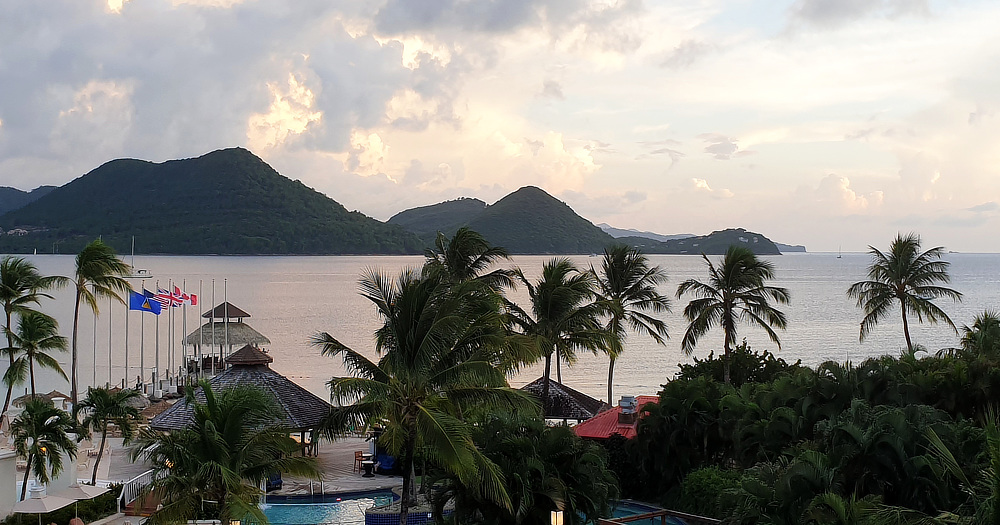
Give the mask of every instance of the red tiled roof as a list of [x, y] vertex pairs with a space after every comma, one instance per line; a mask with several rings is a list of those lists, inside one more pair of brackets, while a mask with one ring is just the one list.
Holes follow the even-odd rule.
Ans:
[[[581, 437], [603, 439], [608, 438], [615, 434], [619, 434], [628, 439], [635, 437], [636, 433], [636, 424], [620, 424], [618, 415], [622, 412], [620, 405], [598, 414], [592, 418], [579, 424], [574, 427], [576, 434]], [[658, 396], [638, 396], [637, 401], [639, 417], [643, 416], [643, 406], [648, 403], [658, 402]]]

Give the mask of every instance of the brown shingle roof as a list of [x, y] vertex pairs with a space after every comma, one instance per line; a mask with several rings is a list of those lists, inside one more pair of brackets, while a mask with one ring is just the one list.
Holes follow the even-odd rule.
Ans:
[[201, 317], [208, 319], [208, 318], [223, 319], [227, 317], [231, 319], [237, 318], [249, 318], [251, 315], [238, 307], [228, 302], [223, 302], [213, 309], [206, 312]]
[[[572, 419], [582, 421], [591, 418], [600, 412], [612, 408], [609, 404], [586, 395], [550, 378], [549, 385], [549, 402], [541, 404], [546, 408], [545, 418], [552, 419]], [[542, 395], [544, 378], [540, 378], [520, 388], [533, 394], [541, 400]]]
[[[331, 407], [327, 402], [264, 365], [233, 365], [210, 380], [211, 387], [216, 391], [239, 385], [253, 385], [272, 395], [279, 407], [282, 425], [290, 429], [297, 430], [314, 429], [329, 414]], [[152, 419], [149, 426], [158, 430], [174, 430], [186, 427], [193, 421], [193, 408], [183, 399]], [[200, 388], [194, 393], [198, 402], [204, 402], [204, 395]]]
[[269, 355], [254, 346], [248, 344], [233, 353], [225, 360], [230, 365], [265, 365], [273, 362], [273, 358]]

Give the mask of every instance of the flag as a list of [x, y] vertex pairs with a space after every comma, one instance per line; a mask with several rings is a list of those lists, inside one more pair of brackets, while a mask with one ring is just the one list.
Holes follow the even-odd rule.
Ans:
[[174, 285], [174, 290], [173, 294], [176, 299], [182, 304], [188, 304], [192, 306], [197, 306], [197, 294], [189, 294], [183, 291], [178, 287]]
[[161, 288], [157, 288], [157, 292], [155, 295], [155, 299], [164, 307], [177, 307], [181, 305], [181, 300], [169, 291]]
[[159, 315], [161, 312], [161, 304], [152, 298], [134, 291], [129, 290], [129, 309], [154, 313], [155, 315]]

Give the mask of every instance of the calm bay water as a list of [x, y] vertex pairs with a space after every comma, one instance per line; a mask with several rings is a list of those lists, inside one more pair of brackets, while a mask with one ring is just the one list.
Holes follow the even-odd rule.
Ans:
[[[156, 279], [144, 282], [147, 289], [186, 281], [186, 291], [201, 294], [200, 307], [187, 309], [187, 332], [197, 330], [198, 314], [210, 309], [214, 285], [215, 305], [226, 299], [253, 315], [245, 321], [271, 340], [272, 367], [325, 399], [325, 381], [346, 374], [338, 359], [322, 357], [307, 341], [318, 331], [327, 331], [349, 346], [374, 357], [372, 334], [379, 324], [372, 305], [357, 294], [357, 280], [363, 269], [372, 266], [394, 275], [406, 267], [419, 267], [422, 257], [294, 257], [153, 256], [135, 258], [136, 267], [150, 269]], [[780, 351], [762, 331], [741, 328], [740, 337], [745, 337], [754, 349], [769, 349], [785, 359], [815, 365], [829, 359], [859, 361], [868, 356], [899, 353], [904, 345], [898, 313], [883, 322], [863, 344], [857, 340], [862, 313], [844, 294], [849, 284], [865, 278], [869, 255], [812, 253], [770, 257], [778, 269], [775, 284], [791, 289], [792, 303], [783, 308], [789, 319], [788, 331], [779, 332], [782, 345]], [[133, 385], [139, 373], [140, 354], [144, 354], [147, 381], [154, 362], [155, 316], [132, 311], [128, 316], [128, 372], [125, 368], [125, 308], [103, 302], [96, 322], [97, 384], [109, 382], [108, 350], [110, 334], [112, 383], [119, 384], [125, 375]], [[672, 337], [664, 347], [632, 334], [615, 370], [615, 395], [654, 394], [677, 370], [677, 364], [692, 361], [679, 348], [685, 326], [682, 313], [688, 297], [674, 300], [673, 311], [665, 316]], [[939, 302], [957, 325], [971, 324], [973, 316], [987, 308], [1000, 308], [1000, 254], [949, 254], [953, 287], [965, 295], [963, 303]], [[606, 398], [607, 357], [587, 355], [563, 372], [564, 383], [598, 398]], [[678, 283], [690, 277], [706, 279], [705, 263], [699, 256], [650, 256], [651, 260], [665, 269], [670, 279], [661, 290], [672, 298]], [[95, 317], [86, 309], [80, 316], [80, 388], [94, 383]], [[955, 346], [959, 337], [946, 325], [911, 324], [913, 340], [931, 350]], [[71, 289], [53, 291], [54, 300], [44, 300], [41, 309], [56, 317], [65, 336], [71, 336], [73, 301]], [[28, 256], [44, 275], [71, 275], [74, 262], [73, 256]], [[547, 256], [516, 256], [513, 261], [532, 280], [536, 279]], [[159, 317], [160, 365], [165, 374], [171, 329], [166, 314]], [[54, 388], [69, 394], [68, 382], [47, 370], [39, 376], [39, 390]], [[173, 336], [176, 363], [180, 363], [182, 320], [181, 309], [175, 309]], [[721, 347], [721, 334], [711, 334], [698, 344], [696, 357]], [[510, 379], [518, 387], [540, 376], [541, 366], [535, 366]], [[598, 257], [575, 256], [570, 258], [582, 268], [601, 263]], [[522, 287], [512, 297], [526, 307], [526, 294]], [[143, 349], [140, 349], [140, 323], [144, 323]], [[59, 359], [69, 371], [69, 353]]]

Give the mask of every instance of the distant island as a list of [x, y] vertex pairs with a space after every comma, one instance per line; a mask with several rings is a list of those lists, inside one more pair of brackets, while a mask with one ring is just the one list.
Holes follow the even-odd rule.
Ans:
[[782, 251], [804, 251], [804, 247], [778, 246], [763, 235], [737, 228], [721, 230], [700, 237], [688, 234], [666, 235], [594, 224], [539, 187], [525, 186], [491, 204], [475, 198], [463, 198], [401, 211], [385, 223], [346, 208], [329, 197], [282, 175], [245, 148], [228, 148], [193, 158], [157, 163], [133, 159], [114, 159], [60, 187], [42, 186], [30, 192], [0, 186], [0, 253], [74, 253], [98, 236], [121, 253], [129, 251], [133, 236], [141, 254], [296, 254], [337, 255], [419, 254], [432, 245], [438, 232], [450, 235], [463, 225], [479, 232], [490, 242], [515, 254], [597, 254], [613, 243], [626, 243], [653, 254], [719, 254], [732, 244], [744, 244], [758, 254], [778, 254]]

